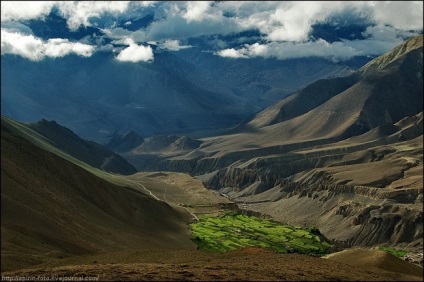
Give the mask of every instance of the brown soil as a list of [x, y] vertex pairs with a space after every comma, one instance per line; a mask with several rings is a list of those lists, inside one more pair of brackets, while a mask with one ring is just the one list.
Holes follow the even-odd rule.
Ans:
[[333, 259], [324, 259], [307, 255], [293, 254], [278, 254], [267, 250], [255, 248], [248, 248], [221, 254], [190, 250], [144, 250], [122, 253], [108, 253], [64, 259], [52, 264], [30, 269], [2, 273], [2, 276], [36, 276], [97, 277], [101, 280], [201, 280], [227, 280], [238, 281], [243, 280], [258, 281], [262, 280], [315, 281], [390, 281], [396, 280], [415, 281], [422, 281], [422, 275], [409, 275], [397, 272], [393, 272], [373, 266], [369, 267], [365, 265], [355, 266]]

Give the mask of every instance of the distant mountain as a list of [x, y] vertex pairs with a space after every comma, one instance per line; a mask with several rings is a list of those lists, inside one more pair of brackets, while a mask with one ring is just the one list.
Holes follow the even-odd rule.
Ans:
[[112, 137], [108, 144], [104, 146], [116, 152], [127, 152], [143, 143], [144, 141], [143, 137], [137, 133], [133, 131], [129, 131], [128, 133], [124, 134], [115, 133]]
[[137, 172], [135, 168], [119, 155], [95, 142], [82, 139], [70, 130], [58, 124], [54, 121], [41, 120], [41, 121], [35, 123], [25, 124], [18, 123], [2, 116], [2, 126], [11, 130], [30, 140], [34, 138], [42, 138], [45, 144], [50, 144], [54, 149], [58, 149], [83, 162], [93, 167], [109, 172], [127, 175]]
[[[83, 58], [73, 55], [55, 59], [47, 58], [37, 63], [14, 55], [3, 55], [1, 60], [2, 70], [2, 114], [22, 122], [34, 122], [41, 119], [54, 120], [70, 129], [83, 138], [107, 144], [114, 131], [120, 134], [133, 130], [144, 137], [155, 135], [184, 135], [192, 137], [202, 137], [222, 133], [226, 131], [291, 93], [318, 79], [348, 74], [357, 68], [357, 64], [350, 62], [335, 63], [321, 58], [310, 58], [283, 60], [253, 58], [248, 60], [224, 58], [203, 50], [212, 38], [206, 37], [189, 38], [188, 43], [191, 47], [177, 52], [167, 51], [153, 45], [155, 57], [152, 63], [125, 63], [116, 61], [113, 53], [99, 51], [89, 58]], [[68, 29], [66, 21], [57, 12], [51, 12], [44, 20], [32, 20], [26, 22], [36, 36], [43, 38], [69, 38], [74, 41], [83, 39], [94, 42], [93, 34], [98, 37], [103, 34], [98, 27], [82, 27], [73, 32]], [[130, 30], [144, 27], [154, 19], [150, 14], [134, 21], [116, 23]], [[230, 42], [256, 34], [253, 30], [240, 33], [227, 35], [224, 39]]]
[[315, 82], [296, 92], [259, 113], [251, 120], [237, 127], [237, 131], [249, 130], [256, 129], [289, 120], [296, 117], [304, 114], [323, 104], [336, 95], [357, 83], [359, 79], [358, 75], [350, 75], [352, 76], [330, 79], [322, 79]]
[[[202, 147], [190, 153], [194, 162], [191, 167], [195, 170], [201, 168], [207, 172], [228, 165], [237, 160], [247, 160], [254, 157], [263, 157], [270, 154], [284, 153], [297, 149], [331, 143], [360, 135], [380, 126], [392, 125], [402, 119], [419, 114], [423, 110], [422, 49], [422, 35], [410, 39], [382, 56], [376, 58], [358, 71], [348, 77], [319, 80], [296, 92], [256, 115], [253, 119], [237, 127], [231, 134], [203, 139]], [[377, 64], [381, 67], [375, 72], [368, 71]], [[212, 167], [205, 166], [205, 163], [213, 163]], [[192, 158], [184, 155], [184, 159]]]
[[72, 256], [97, 253], [108, 251], [122, 251], [138, 249], [171, 248], [196, 248], [185, 228], [190, 220], [187, 215], [177, 211], [164, 202], [154, 199], [140, 190], [126, 186], [113, 184], [89, 172], [83, 168], [42, 148], [17, 134], [17, 129], [9, 126], [1, 120], [1, 187], [2, 271], [17, 269]]
[[286, 130], [290, 132], [291, 138], [296, 138], [296, 135], [300, 135], [304, 138], [316, 138], [329, 137], [344, 138], [359, 134], [386, 123], [393, 123], [407, 116], [414, 115], [422, 111], [422, 95], [423, 91], [422, 70], [422, 35], [411, 39], [383, 55], [371, 61], [349, 77], [321, 80], [311, 84], [306, 87], [258, 114], [253, 120], [248, 123], [243, 127], [255, 129], [285, 121], [272, 129], [277, 130]]

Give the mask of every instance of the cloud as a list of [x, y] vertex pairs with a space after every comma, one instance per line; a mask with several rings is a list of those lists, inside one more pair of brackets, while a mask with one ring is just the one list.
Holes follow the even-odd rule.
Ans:
[[1, 24], [2, 31], [3, 30], [10, 32], [14, 32], [28, 35], [33, 34], [33, 31], [27, 26], [23, 24], [18, 22], [13, 21], [11, 22], [6, 22]]
[[62, 16], [64, 16], [67, 20], [68, 27], [72, 30], [76, 30], [82, 25], [87, 26], [91, 25], [89, 18], [95, 17], [99, 17], [104, 14], [118, 15], [126, 11], [130, 2], [128, 1], [64, 1], [60, 1], [57, 5]]
[[206, 17], [208, 16], [208, 12], [211, 2], [203, 1], [193, 1], [191, 2], [187, 2], [186, 12], [183, 14], [183, 18], [184, 18], [189, 22], [194, 21], [198, 21], [202, 20]]
[[165, 49], [171, 51], [178, 51], [182, 49], [185, 49], [193, 47], [194, 46], [188, 45], [180, 45], [180, 42], [177, 40], [167, 40], [162, 43], [159, 44], [159, 46], [161, 49]]
[[312, 42], [271, 42], [263, 44], [255, 43], [250, 45], [246, 44], [242, 47], [238, 49], [231, 48], [218, 51], [213, 54], [223, 57], [236, 58], [253, 58], [257, 57], [270, 58], [274, 58], [282, 60], [309, 57], [321, 57], [336, 62], [349, 60], [356, 56], [374, 56], [383, 54], [403, 42], [403, 39], [399, 37], [388, 40], [384, 40], [380, 38], [371, 38], [364, 40], [342, 40], [342, 42], [336, 42], [330, 43], [322, 39]]
[[1, 1], [1, 22], [11, 21], [13, 20], [15, 21], [32, 19], [43, 18], [50, 13], [53, 6], [56, 5], [56, 1]]
[[227, 34], [240, 31], [240, 28], [234, 24], [233, 20], [224, 17], [221, 19], [189, 22], [180, 15], [176, 15], [152, 23], [146, 30], [140, 30], [131, 34], [131, 36], [134, 40], [139, 42], [155, 41], [162, 41], [171, 39], [184, 39], [217, 34]]
[[[402, 42], [406, 38], [417, 34], [417, 32], [411, 32], [407, 29], [422, 31], [423, 25], [422, 2], [392, 2], [388, 1], [382, 2], [298, 2], [287, 1], [274, 4], [268, 4], [268, 8], [259, 9], [254, 4], [244, 5], [232, 2], [222, 4], [232, 17], [243, 16], [237, 18], [242, 29], [256, 28], [265, 36], [255, 44], [245, 44], [238, 48], [228, 48], [213, 53], [219, 56], [233, 58], [249, 58], [258, 57], [284, 59], [307, 57], [323, 57], [333, 61], [348, 60], [355, 56], [376, 55], [381, 55]], [[324, 40], [311, 41], [310, 36], [314, 24], [321, 23], [334, 23], [335, 18], [341, 24], [347, 25], [351, 20], [357, 24], [368, 25], [363, 35], [369, 38], [365, 40], [350, 40], [344, 39], [340, 42], [329, 43]]]
[[232, 49], [226, 49], [215, 53], [215, 54], [223, 57], [240, 58], [252, 58], [256, 57], [284, 59], [291, 59], [307, 57], [322, 57], [336, 62], [342, 60], [347, 60], [357, 55], [361, 55], [361, 51], [355, 49], [340, 42], [329, 43], [321, 39], [320, 40], [313, 42], [293, 43], [295, 42], [273, 42], [266, 44], [255, 43], [250, 45], [246, 45], [238, 50]]
[[232, 32], [238, 32], [242, 30], [237, 22], [237, 20], [223, 16], [222, 11], [217, 4], [210, 2], [167, 2], [163, 2], [157, 7], [155, 19], [146, 29], [138, 30], [131, 34], [131, 38], [138, 42], [156, 41], [177, 40], [219, 34], [228, 34]]
[[373, 14], [373, 18], [376, 23], [382, 25], [389, 25], [397, 29], [408, 30], [423, 30], [423, 1], [374, 1], [367, 4], [372, 8]]
[[[293, 48], [298, 47], [305, 52], [305, 56], [322, 56], [335, 60], [344, 58], [336, 52], [344, 49], [349, 54], [375, 54], [395, 45], [401, 40], [423, 31], [423, 2], [419, 1], [304, 1], [166, 1], [72, 1], [19, 2], [1, 1], [1, 14], [2, 28], [9, 32], [29, 35], [33, 33], [24, 23], [20, 25], [18, 21], [32, 19], [43, 19], [54, 7], [66, 19], [70, 29], [75, 30], [82, 26], [96, 25], [105, 33], [102, 37], [114, 40], [131, 38], [134, 42], [123, 50], [124, 54], [146, 54], [147, 61], [154, 59], [149, 54], [150, 47], [143, 42], [156, 41], [159, 48], [175, 51], [190, 47], [182, 44], [190, 38], [203, 37], [209, 40], [210, 51], [218, 50], [215, 54], [220, 56], [236, 58], [265, 57], [269, 56], [281, 59], [286, 57], [301, 56], [300, 52], [296, 52]], [[346, 27], [352, 24], [359, 25], [365, 29], [364, 35], [368, 41], [345, 41], [327, 45], [320, 41], [314, 41], [311, 35], [316, 24], [342, 25]], [[154, 21], [136, 31], [130, 31], [123, 28], [126, 22], [133, 23], [152, 13]], [[250, 30], [258, 31], [255, 36], [233, 39], [229, 37], [223, 41], [221, 37]], [[36, 46], [38, 41], [27, 38], [26, 46]], [[66, 51], [65, 43], [56, 43], [55, 48]], [[305, 50], [308, 45], [318, 50]], [[333, 56], [328, 53], [329, 49], [337, 53]], [[89, 37], [82, 42], [89, 43]], [[370, 48], [365, 48], [365, 44], [370, 44]], [[43, 47], [44, 56], [47, 49]]]
[[372, 26], [377, 25], [388, 25], [394, 28], [398, 31], [411, 29], [416, 30], [423, 30], [423, 3], [418, 1], [404, 1], [400, 2], [388, 1], [291, 1], [281, 2], [267, 2], [262, 8], [258, 7], [256, 2], [243, 3], [235, 2], [228, 2], [219, 3], [218, 6], [222, 7], [224, 14], [229, 14], [235, 19], [242, 29], [258, 29], [261, 33], [265, 35], [264, 39], [271, 41], [280, 41], [303, 42], [310, 40], [309, 36], [315, 24], [326, 23], [338, 18], [340, 24], [347, 24], [352, 23]]
[[68, 27], [72, 30], [76, 30], [81, 26], [91, 26], [90, 18], [99, 18], [105, 15], [115, 17], [131, 12], [141, 7], [148, 7], [153, 5], [158, 1], [1, 1], [1, 22], [35, 19], [42, 19], [50, 13], [53, 7], [56, 7], [61, 15], [67, 20]]
[[121, 51], [116, 58], [116, 60], [124, 62], [150, 62], [154, 60], [154, 57], [152, 49], [150, 46], [137, 45], [132, 39], [128, 38], [126, 42], [129, 46]]
[[227, 49], [221, 50], [215, 53], [217, 55], [222, 57], [233, 58], [248, 58], [248, 56], [246, 55], [244, 50], [237, 50], [233, 48], [229, 48]]
[[55, 57], [63, 57], [67, 55], [73, 53], [85, 57], [89, 57], [93, 54], [94, 47], [90, 45], [79, 43], [81, 42], [69, 42], [68, 39], [55, 39], [49, 39], [44, 45], [45, 49], [44, 52], [45, 56], [57, 58]]
[[387, 40], [383, 40], [371, 38], [364, 40], [343, 40], [343, 44], [348, 47], [352, 48], [357, 51], [360, 55], [375, 56], [383, 54], [387, 52], [403, 42], [404, 40], [400, 38], [394, 39], [389, 41]]
[[32, 35], [24, 35], [16, 32], [12, 32], [2, 29], [1, 32], [1, 54], [15, 54], [34, 61], [39, 61], [47, 57], [55, 58], [62, 57], [70, 54], [74, 54], [85, 57], [90, 57], [94, 51], [94, 46], [89, 45], [78, 42], [69, 42], [68, 39], [50, 39], [45, 41]]

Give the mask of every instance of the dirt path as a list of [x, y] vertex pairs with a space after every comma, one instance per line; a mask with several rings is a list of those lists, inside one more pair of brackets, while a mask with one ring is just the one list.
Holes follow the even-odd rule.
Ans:
[[[136, 183], [144, 190], [150, 195], [154, 198], [159, 201], [163, 201], [160, 199], [148, 189], [142, 184], [133, 180], [131, 181], [134, 181]], [[189, 208], [180, 206], [182, 208], [183, 208], [188, 211], [195, 220], [198, 221], [199, 219]], [[165, 194], [166, 194], [166, 188], [163, 194], [163, 198], [164, 197], [166, 203], [170, 204], [172, 203], [167, 202]]]

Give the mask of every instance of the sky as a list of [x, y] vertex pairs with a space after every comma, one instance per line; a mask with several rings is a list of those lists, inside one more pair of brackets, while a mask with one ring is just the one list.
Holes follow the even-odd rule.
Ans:
[[[113, 52], [115, 60], [129, 63], [154, 62], [155, 53], [165, 50], [173, 52], [191, 48], [202, 48], [202, 51], [233, 60], [246, 60], [252, 58], [274, 58], [278, 60], [309, 57], [321, 57], [337, 62], [351, 59], [357, 56], [375, 56], [383, 54], [411, 36], [423, 33], [423, 1], [223, 1], [42, 1], [1, 1], [1, 55], [12, 54], [34, 61], [41, 61], [47, 57], [59, 58], [72, 54], [87, 58], [98, 52]], [[66, 21], [69, 34], [88, 27], [96, 28], [99, 32], [77, 39], [63, 37], [43, 38], [37, 36], [35, 31], [30, 28], [29, 22], [36, 20], [43, 23], [52, 11], [63, 17]], [[345, 36], [336, 41], [331, 41], [314, 36], [316, 30], [319, 25], [331, 26], [334, 31], [358, 26], [362, 28], [360, 37]], [[207, 43], [200, 47], [190, 43], [192, 38], [200, 38]]]

